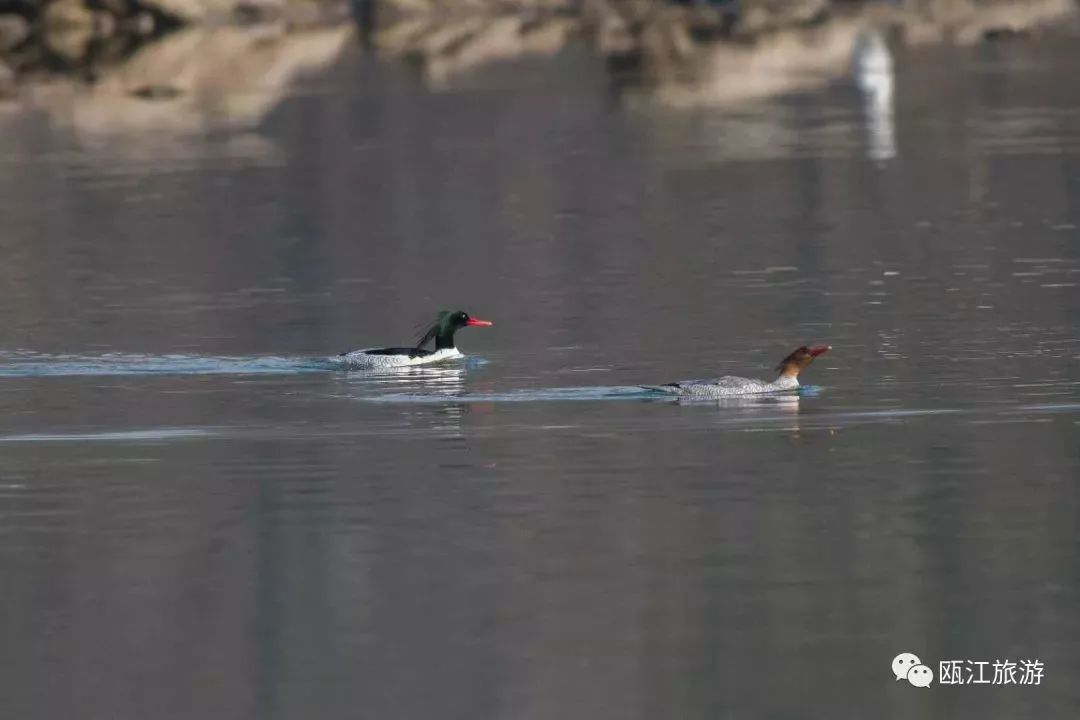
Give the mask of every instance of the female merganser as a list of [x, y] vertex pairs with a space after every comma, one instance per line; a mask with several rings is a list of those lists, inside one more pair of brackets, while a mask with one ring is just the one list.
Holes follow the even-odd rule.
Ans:
[[[401, 347], [362, 349], [341, 353], [347, 368], [375, 369], [410, 366], [429, 364], [462, 357], [455, 345], [454, 336], [457, 330], [463, 327], [492, 326], [492, 322], [473, 318], [463, 311], [440, 311], [436, 320], [424, 333], [413, 347]], [[436, 341], [434, 351], [423, 348], [432, 340]]]
[[672, 395], [702, 397], [723, 397], [755, 394], [772, 393], [791, 390], [799, 387], [798, 376], [801, 370], [807, 366], [818, 356], [830, 350], [831, 346], [801, 346], [784, 358], [776, 368], [780, 375], [775, 380], [770, 382], [731, 376], [708, 380], [693, 380], [670, 383], [659, 386], [641, 386], [647, 389], [661, 391]]

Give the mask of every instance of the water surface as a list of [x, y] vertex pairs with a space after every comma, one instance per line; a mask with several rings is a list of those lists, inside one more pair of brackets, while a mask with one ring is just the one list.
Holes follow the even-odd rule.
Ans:
[[[1022, 40], [963, 48], [894, 48], [895, 88], [884, 103], [849, 76], [752, 100], [679, 104], [624, 82], [600, 59], [573, 43], [551, 57], [497, 61], [433, 88], [405, 67], [351, 49], [294, 88], [252, 128], [140, 130], [108, 138], [30, 107], [4, 115], [0, 307], [0, 716], [16, 718], [656, 718], [1073, 717], [1080, 701], [1080, 549], [1075, 528], [1080, 508], [1080, 165], [1080, 45]], [[329, 360], [347, 348], [404, 342], [438, 308], [463, 308], [496, 324], [458, 335], [473, 362], [382, 376], [343, 372]], [[639, 384], [730, 373], [761, 377], [799, 343], [834, 345], [805, 373], [811, 392], [780, 398], [685, 404], [628, 393]], [[1047, 674], [1039, 687], [915, 687], [894, 681], [888, 664], [902, 650], [928, 661], [1040, 658]]]

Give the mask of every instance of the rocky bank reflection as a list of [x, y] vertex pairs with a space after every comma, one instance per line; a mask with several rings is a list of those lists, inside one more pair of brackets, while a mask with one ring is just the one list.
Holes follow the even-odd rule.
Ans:
[[62, 77], [29, 85], [20, 97], [31, 108], [45, 111], [54, 122], [91, 136], [123, 135], [144, 130], [178, 133], [251, 127], [259, 122], [290, 90], [299, 76], [319, 70], [334, 60], [354, 33], [349, 25], [289, 32], [274, 26], [189, 27], [139, 49], [125, 62], [100, 74], [91, 84], [78, 77]]
[[[30, 62], [32, 38], [12, 37], [0, 78], [7, 90], [0, 117], [27, 108], [45, 113], [53, 123], [92, 138], [123, 138], [124, 152], [138, 152], [138, 134], [149, 132], [181, 137], [194, 133], [254, 128], [305, 76], [331, 65], [349, 44], [356, 42], [382, 61], [412, 65], [431, 91], [454, 91], [481, 69], [516, 57], [551, 56], [574, 44], [606, 57], [614, 85], [627, 103], [639, 109], [749, 108], [755, 115], [749, 128], [727, 117], [719, 134], [735, 140], [748, 130], [754, 137], [726, 143], [729, 147], [766, 149], [787, 142], [784, 123], [760, 109], [779, 97], [818, 91], [841, 82], [862, 95], [866, 154], [882, 162], [897, 155], [893, 117], [893, 58], [889, 45], [935, 42], [971, 43], [1007, 34], [1076, 27], [1077, 5], [1071, 0], [1009, 1], [975, 5], [945, 0], [893, 3], [792, 3], [803, 10], [789, 13], [762, 1], [702, 6], [660, 2], [532, 3], [525, 4], [476, 2], [468, 5], [354, 0], [350, 20], [260, 18], [242, 22], [192, 23], [159, 32], [160, 22], [124, 46], [94, 40], [104, 25], [88, 21], [91, 33], [59, 56], [57, 35], [46, 35], [50, 61]], [[228, 152], [263, 157], [273, 151], [253, 135]]]

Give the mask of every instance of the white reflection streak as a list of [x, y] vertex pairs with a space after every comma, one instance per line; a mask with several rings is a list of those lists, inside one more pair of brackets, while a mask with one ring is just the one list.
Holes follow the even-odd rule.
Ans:
[[697, 397], [686, 395], [677, 397], [679, 404], [710, 405], [722, 408], [730, 408], [777, 409], [793, 413], [798, 411], [800, 396], [796, 394], [748, 394], [723, 397]]
[[689, 396], [678, 397], [677, 402], [681, 405], [708, 405], [723, 411], [732, 411], [721, 420], [725, 424], [743, 425], [747, 420], [755, 424], [775, 422], [781, 424], [785, 431], [798, 432], [800, 428], [799, 418], [800, 396], [796, 394], [771, 394], [724, 397], [720, 398], [693, 398]]
[[452, 397], [460, 395], [464, 387], [465, 367], [460, 365], [430, 365], [426, 366], [410, 366], [383, 368], [376, 372], [354, 371], [346, 371], [346, 380], [351, 383], [373, 384], [384, 390], [393, 391], [417, 392], [425, 394]]
[[893, 60], [882, 34], [874, 29], [863, 33], [856, 43], [853, 55], [853, 72], [857, 85], [862, 93], [868, 144], [868, 158], [879, 161], [891, 159], [897, 155], [893, 102], [894, 81]]
[[462, 417], [464, 413], [462, 406], [453, 402], [464, 390], [465, 367], [458, 364], [387, 368], [367, 377], [383, 389], [393, 392], [397, 390], [441, 398], [448, 402], [435, 405], [416, 405], [403, 411], [405, 415], [446, 437], [462, 437]]

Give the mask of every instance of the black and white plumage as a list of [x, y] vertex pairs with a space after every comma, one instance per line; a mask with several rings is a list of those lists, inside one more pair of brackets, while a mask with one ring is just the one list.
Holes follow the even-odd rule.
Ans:
[[[414, 346], [407, 347], [368, 348], [341, 353], [345, 366], [350, 369], [365, 369], [370, 370], [425, 365], [465, 357], [455, 346], [455, 332], [464, 327], [492, 326], [492, 322], [473, 318], [463, 311], [441, 311], [433, 324], [426, 329]], [[434, 349], [425, 347], [434, 341]]]

